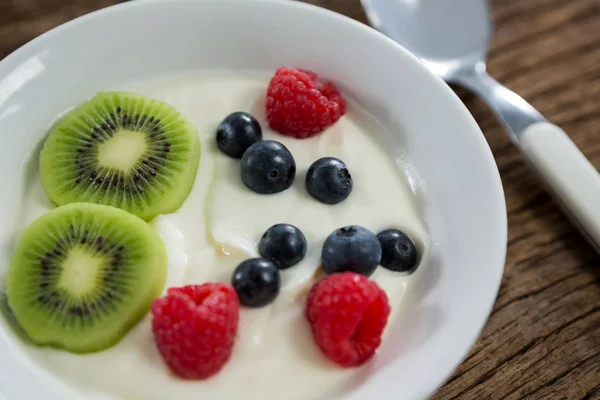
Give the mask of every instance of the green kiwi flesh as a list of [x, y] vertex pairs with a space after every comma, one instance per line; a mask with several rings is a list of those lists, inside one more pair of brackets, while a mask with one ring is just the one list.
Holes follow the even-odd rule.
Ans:
[[40, 155], [40, 177], [47, 196], [56, 206], [76, 202], [89, 202], [117, 207], [134, 214], [148, 221], [157, 215], [176, 211], [184, 202], [192, 188], [198, 167], [200, 155], [200, 142], [195, 127], [170, 105], [144, 96], [123, 92], [101, 92], [66, 114], [49, 133]]
[[87, 353], [103, 350], [115, 344], [146, 315], [153, 299], [160, 295], [165, 284], [167, 257], [164, 243], [156, 231], [140, 218], [114, 207], [89, 203], [73, 203], [55, 209], [42, 216], [26, 227], [19, 241], [6, 278], [8, 304], [16, 320], [34, 344], [62, 349], [76, 353]]

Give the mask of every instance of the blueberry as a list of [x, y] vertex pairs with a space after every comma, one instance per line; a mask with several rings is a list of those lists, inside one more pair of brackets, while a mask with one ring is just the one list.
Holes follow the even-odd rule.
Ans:
[[381, 265], [386, 268], [393, 271], [402, 272], [410, 271], [416, 268], [418, 259], [416, 246], [410, 237], [400, 230], [394, 229], [388, 229], [379, 233], [377, 237], [381, 245], [382, 253]]
[[280, 289], [280, 276], [279, 271], [276, 266], [272, 261], [261, 258], [253, 258], [244, 261], [237, 266], [232, 276], [232, 284], [238, 295], [240, 302], [249, 307], [261, 307], [270, 303], [277, 297]]
[[336, 158], [330, 157], [325, 157], [316, 161], [309, 167], [306, 177], [306, 187], [308, 191], [313, 197], [322, 202], [328, 204], [336, 204], [346, 199], [350, 194], [352, 190], [353, 184], [352, 178], [344, 162]]
[[241, 158], [245, 151], [253, 144], [262, 140], [262, 130], [258, 121], [250, 114], [243, 112], [234, 112], [226, 117], [221, 123], [218, 128], [216, 138], [219, 149], [224, 153], [235, 158]]
[[370, 276], [378, 266], [381, 260], [382, 252], [381, 246], [376, 236], [366, 228], [358, 226], [346, 226], [335, 231], [326, 238], [322, 249], [321, 260], [323, 269], [329, 274], [348, 271], [362, 274], [366, 276]]
[[277, 224], [270, 227], [263, 235], [259, 243], [259, 252], [262, 257], [272, 260], [279, 269], [287, 269], [299, 263], [305, 256], [307, 249], [307, 242], [305, 237], [301, 231], [295, 226], [288, 224]]
[[281, 192], [289, 188], [292, 184], [294, 180], [296, 172], [296, 165], [293, 156], [285, 146], [277, 141], [265, 140], [254, 144], [247, 149], [242, 158], [241, 163], [241, 174], [243, 182], [247, 187], [256, 192], [262, 194], [271, 194]]

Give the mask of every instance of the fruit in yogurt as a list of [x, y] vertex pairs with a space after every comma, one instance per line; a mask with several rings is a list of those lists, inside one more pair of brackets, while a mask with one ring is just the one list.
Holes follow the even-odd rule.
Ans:
[[273, 302], [279, 293], [280, 289], [280, 273], [276, 266], [272, 261], [261, 258], [253, 258], [244, 261], [237, 266], [233, 273], [231, 283], [237, 293], [242, 304], [249, 307], [261, 307]]
[[152, 317], [152, 330], [158, 350], [170, 370], [178, 376], [185, 379], [206, 379], [218, 373], [230, 358], [238, 329], [239, 315], [239, 300], [232, 286], [220, 283], [206, 283], [201, 285], [191, 285], [179, 288], [169, 288], [165, 296], [154, 300], [151, 311]]
[[332, 361], [344, 367], [354, 367], [362, 365], [373, 357], [381, 343], [381, 339], [390, 313], [390, 308], [387, 296], [383, 290], [374, 282], [362, 275], [350, 272], [329, 275], [315, 283], [308, 294], [305, 311], [305, 315], [311, 327], [312, 335], [315, 342], [325, 356]]
[[415, 270], [418, 264], [418, 255], [416, 245], [410, 237], [402, 231], [395, 229], [388, 229], [379, 233], [377, 237], [381, 244], [382, 252], [381, 265], [390, 270], [400, 272], [406, 272]]
[[198, 168], [200, 153], [200, 142], [195, 127], [174, 108], [162, 102], [135, 94], [122, 92], [102, 92], [77, 107], [62, 118], [49, 134], [40, 156], [40, 177], [45, 191], [50, 200], [57, 205], [79, 202], [97, 203], [117, 207], [136, 215], [145, 220], [149, 220], [159, 214], [173, 212], [181, 206], [191, 190]]
[[380, 243], [376, 236], [369, 230], [360, 226], [353, 225], [340, 228], [336, 230], [327, 237], [322, 248], [321, 258], [322, 266], [326, 273], [331, 274], [342, 272], [353, 272], [368, 276], [372, 274], [380, 263], [382, 252]]
[[272, 194], [281, 192], [289, 188], [292, 184], [295, 178], [296, 172], [296, 164], [294, 158], [288, 149], [284, 145], [279, 142], [271, 140], [265, 140], [256, 143], [249, 147], [244, 154], [241, 160], [241, 174], [242, 180], [246, 186], [255, 192], [261, 194]]
[[243, 112], [234, 112], [226, 117], [221, 123], [218, 128], [216, 138], [218, 148], [224, 153], [234, 158], [241, 158], [246, 150], [253, 144], [262, 140], [262, 130], [258, 121], [250, 114]]
[[25, 229], [19, 241], [7, 275], [6, 286], [9, 305], [16, 319], [27, 335], [35, 344], [55, 347], [78, 353], [85, 353], [103, 350], [117, 343], [147, 312], [153, 299], [160, 294], [165, 283], [167, 258], [164, 243], [158, 234], [145, 222], [134, 215], [113, 207], [88, 203], [73, 203], [55, 209], [37, 219]]
[[293, 68], [283, 67], [278, 69], [268, 85], [266, 101], [266, 110], [268, 123], [272, 129], [284, 135], [299, 138], [307, 138], [317, 135], [338, 121], [346, 113], [346, 103], [335, 85], [331, 82], [320, 82], [315, 72]]
[[274, 262], [278, 269], [287, 269], [299, 263], [305, 257], [307, 249], [307, 240], [303, 233], [294, 225], [282, 223], [271, 226], [262, 236], [259, 242], [258, 249], [261, 256]]
[[342, 160], [332, 157], [323, 157], [312, 164], [309, 168], [306, 175], [305, 183], [307, 190], [311, 196], [323, 203], [328, 204], [336, 204], [344, 200], [350, 195], [353, 185], [352, 177], [346, 165]]

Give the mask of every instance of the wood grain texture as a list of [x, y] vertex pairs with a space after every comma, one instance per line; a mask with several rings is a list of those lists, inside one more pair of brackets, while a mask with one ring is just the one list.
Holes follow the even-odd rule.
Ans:
[[[505, 189], [509, 221], [509, 241], [506, 269], [495, 308], [481, 336], [465, 361], [436, 396], [436, 400], [475, 399], [600, 399], [600, 259], [552, 203], [486, 106], [472, 95], [461, 89], [456, 89], [484, 132], [496, 159]], [[489, 73], [521, 95], [553, 122], [563, 127], [596, 167], [600, 169], [600, 0], [494, 0], [492, 9], [496, 29], [489, 55]], [[7, 55], [19, 46], [51, 28], [74, 17], [117, 2], [113, 0], [0, 0], [0, 59]], [[326, 7], [366, 23], [365, 17], [358, 0], [310, 0], [306, 2]]]

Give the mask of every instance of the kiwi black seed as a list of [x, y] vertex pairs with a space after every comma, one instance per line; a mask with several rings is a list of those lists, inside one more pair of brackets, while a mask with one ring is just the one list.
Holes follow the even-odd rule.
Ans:
[[51, 201], [58, 205], [62, 205], [74, 202], [88, 202], [114, 206], [134, 214], [148, 221], [158, 214], [173, 212], [179, 208], [191, 190], [198, 168], [200, 153], [200, 142], [195, 127], [170, 105], [157, 100], [135, 94], [122, 92], [102, 92], [74, 109], [61, 119], [49, 134], [40, 156], [40, 175], [44, 189]]
[[51, 346], [79, 353], [98, 351], [107, 348], [120, 340], [147, 312], [153, 298], [159, 295], [165, 283], [166, 273], [166, 258], [165, 245], [154, 229], [138, 217], [113, 207], [88, 203], [73, 203], [55, 209], [39, 218], [26, 228], [19, 242], [7, 276], [7, 289], [8, 303], [17, 321], [33, 342], [39, 345]]

